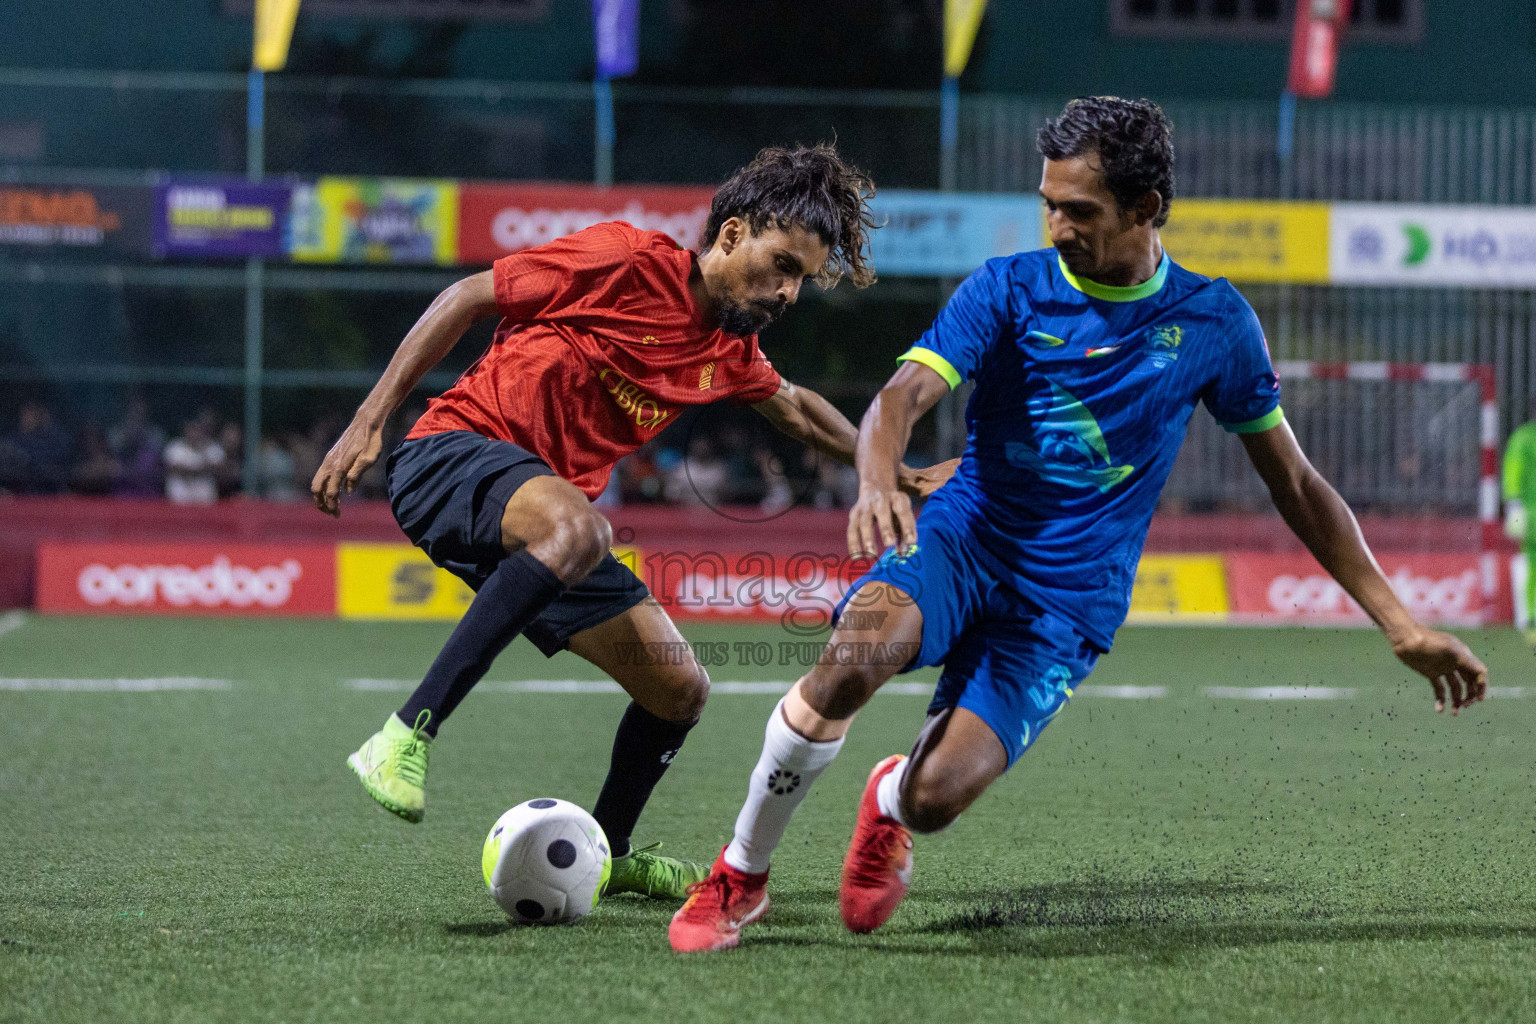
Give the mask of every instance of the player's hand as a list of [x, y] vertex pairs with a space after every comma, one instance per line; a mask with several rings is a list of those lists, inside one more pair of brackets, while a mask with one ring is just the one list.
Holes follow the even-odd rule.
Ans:
[[1403, 663], [1428, 679], [1434, 691], [1436, 713], [1443, 712], [1448, 701], [1455, 716], [1461, 709], [1486, 698], [1488, 675], [1486, 667], [1461, 640], [1449, 634], [1420, 627], [1418, 631], [1392, 645], [1394, 653]]
[[1527, 534], [1528, 520], [1528, 511], [1523, 502], [1516, 500], [1511, 500], [1506, 503], [1506, 512], [1504, 522], [1504, 531], [1509, 538], [1517, 542], [1524, 542]]
[[914, 469], [904, 466], [900, 468], [898, 485], [902, 491], [912, 497], [926, 498], [946, 483], [953, 475], [959, 463], [959, 459], [952, 460], [922, 468]]
[[876, 558], [888, 547], [898, 544], [903, 551], [916, 543], [917, 536], [910, 498], [899, 489], [868, 490], [861, 488], [858, 500], [850, 511], [847, 538], [850, 556], [854, 558]]
[[378, 460], [382, 447], [382, 428], [372, 426], [356, 417], [326, 455], [311, 484], [311, 494], [318, 510], [339, 518], [339, 500], [342, 493], [352, 493], [364, 473]]

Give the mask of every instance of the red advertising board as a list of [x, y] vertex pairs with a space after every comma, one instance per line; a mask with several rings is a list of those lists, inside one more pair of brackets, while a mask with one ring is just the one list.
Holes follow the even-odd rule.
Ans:
[[506, 254], [540, 245], [604, 221], [623, 220], [640, 229], [663, 231], [685, 248], [695, 247], [706, 220], [714, 189], [706, 187], [680, 186], [623, 186], [611, 188], [551, 183], [505, 184], [463, 182], [459, 191], [459, 263], [485, 265]]
[[843, 554], [807, 552], [788, 554], [761, 551], [711, 551], [702, 545], [692, 550], [643, 550], [638, 572], [660, 604], [673, 618], [779, 622], [792, 631], [816, 632], [829, 626], [832, 612], [852, 581], [856, 580], [871, 563], [866, 559], [854, 560]]
[[335, 615], [335, 548], [329, 544], [44, 544], [37, 547], [36, 608], [45, 612], [80, 614], [162, 614], [216, 616], [301, 616], [330, 617]]
[[[1319, 564], [1306, 553], [1235, 552], [1225, 555], [1233, 621], [1280, 621], [1298, 624], [1339, 625], [1368, 625], [1371, 620]], [[1501, 586], [1500, 557], [1491, 554], [1465, 553], [1377, 552], [1377, 559], [1397, 595], [1418, 620], [1441, 625], [1474, 626], [1508, 619], [1507, 587]]]

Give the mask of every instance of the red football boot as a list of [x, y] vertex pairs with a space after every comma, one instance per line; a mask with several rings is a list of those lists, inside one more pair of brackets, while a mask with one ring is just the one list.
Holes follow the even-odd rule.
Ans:
[[674, 916], [669, 927], [669, 940], [675, 952], [701, 952], [730, 949], [739, 945], [739, 928], [760, 918], [770, 908], [766, 885], [768, 873], [748, 874], [725, 863], [723, 848], [706, 879], [688, 886], [688, 899]]
[[905, 760], [905, 755], [894, 755], [878, 763], [870, 774], [861, 800], [854, 834], [844, 863], [839, 898], [843, 921], [849, 930], [860, 935], [873, 932], [888, 920], [906, 894], [912, 875], [912, 834], [895, 820], [882, 814], [877, 803], [877, 788], [881, 779]]

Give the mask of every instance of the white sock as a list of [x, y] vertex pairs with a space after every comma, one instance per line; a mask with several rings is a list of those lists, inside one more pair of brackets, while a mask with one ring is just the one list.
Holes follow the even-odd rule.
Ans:
[[790, 818], [817, 778], [834, 759], [843, 744], [843, 738], [829, 741], [811, 741], [799, 735], [784, 720], [782, 699], [775, 707], [765, 730], [763, 751], [752, 773], [747, 798], [736, 821], [734, 837], [724, 852], [725, 862], [737, 870], [752, 874], [767, 872], [772, 852], [781, 840]]
[[892, 819], [906, 827], [910, 828], [901, 816], [900, 803], [900, 790], [911, 760], [909, 756], [902, 760], [896, 767], [883, 776], [877, 786], [876, 794], [878, 807], [883, 815]]

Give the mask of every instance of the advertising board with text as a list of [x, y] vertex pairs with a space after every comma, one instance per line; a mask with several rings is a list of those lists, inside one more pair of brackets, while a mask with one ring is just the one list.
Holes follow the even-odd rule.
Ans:
[[459, 190], [459, 263], [483, 265], [510, 253], [541, 245], [598, 223], [622, 220], [641, 230], [657, 230], [669, 235], [683, 248], [696, 248], [707, 217], [714, 190], [708, 187], [680, 186], [622, 186], [607, 188], [573, 184], [465, 182]]
[[1035, 248], [1041, 232], [1040, 201], [1036, 196], [1013, 194], [976, 194], [894, 190], [882, 190], [870, 201], [870, 211], [875, 223], [881, 226], [870, 234], [870, 258], [878, 273], [893, 276], [965, 276], [992, 258]]
[[149, 186], [74, 186], [0, 183], [0, 245], [52, 251], [81, 250], [145, 257], [151, 255], [151, 230], [153, 191]]
[[1352, 203], [1336, 203], [1332, 205], [1332, 227], [1330, 243], [1331, 276], [1334, 283], [1487, 288], [1536, 288], [1536, 209], [1519, 207]]
[[1184, 199], [1174, 201], [1168, 222], [1161, 231], [1162, 240], [1173, 259], [1188, 270], [1214, 278], [1224, 276], [1236, 282], [1278, 282], [1317, 283], [1327, 281], [1330, 221], [1329, 204], [1304, 202], [1260, 202]]
[[335, 546], [327, 544], [44, 544], [38, 547], [36, 565], [36, 603], [39, 611], [75, 614], [144, 614], [218, 616], [296, 616], [333, 617], [336, 613]]
[[174, 180], [157, 188], [154, 228], [154, 245], [157, 256], [187, 258], [279, 258], [286, 254], [288, 247], [287, 233], [292, 190], [290, 185], [212, 180]]
[[[1371, 625], [1369, 617], [1312, 557], [1304, 553], [1236, 552], [1225, 555], [1233, 620], [1328, 625]], [[1476, 553], [1376, 552], [1377, 558], [1395, 593], [1417, 619], [1432, 624], [1469, 627], [1507, 620], [1508, 611], [1500, 581], [1500, 557]]]

